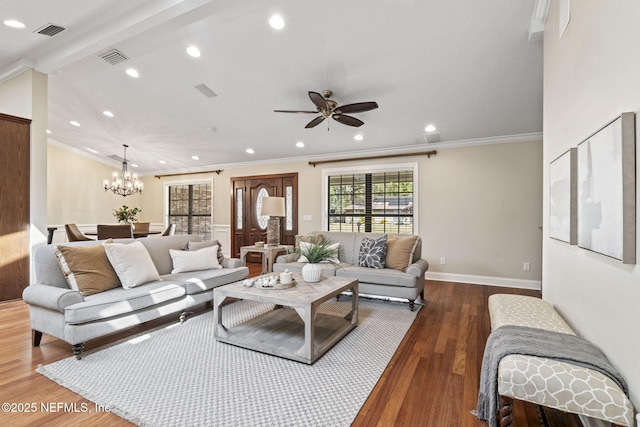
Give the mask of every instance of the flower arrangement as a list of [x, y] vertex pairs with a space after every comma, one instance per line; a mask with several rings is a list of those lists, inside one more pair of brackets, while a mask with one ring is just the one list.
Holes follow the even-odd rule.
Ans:
[[137, 222], [137, 216], [142, 210], [136, 207], [130, 208], [124, 204], [121, 208], [114, 209], [113, 214], [116, 218], [119, 223], [129, 224]]

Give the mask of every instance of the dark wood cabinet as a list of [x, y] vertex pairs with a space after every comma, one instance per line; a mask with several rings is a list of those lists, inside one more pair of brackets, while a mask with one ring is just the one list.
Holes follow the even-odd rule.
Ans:
[[21, 298], [23, 289], [29, 284], [30, 255], [30, 238], [29, 234], [30, 212], [30, 128], [31, 120], [7, 115], [0, 114], [0, 301], [12, 300]]

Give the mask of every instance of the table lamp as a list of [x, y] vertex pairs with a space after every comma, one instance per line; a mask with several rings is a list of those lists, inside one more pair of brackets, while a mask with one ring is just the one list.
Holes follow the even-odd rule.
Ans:
[[280, 235], [280, 217], [285, 217], [285, 199], [282, 197], [264, 197], [262, 199], [260, 215], [269, 216], [267, 224], [267, 246], [278, 246], [280, 243], [279, 239]]

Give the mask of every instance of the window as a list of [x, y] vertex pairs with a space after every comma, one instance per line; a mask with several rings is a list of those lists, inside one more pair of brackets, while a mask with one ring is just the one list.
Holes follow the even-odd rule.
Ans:
[[192, 183], [186, 184], [169, 185], [168, 190], [168, 222], [176, 224], [176, 229], [175, 234], [194, 234], [199, 236], [203, 241], [207, 241], [211, 240], [212, 230], [212, 183]]
[[417, 233], [414, 226], [415, 202], [414, 184], [416, 177], [416, 166], [397, 165], [393, 167], [371, 167], [366, 170], [335, 170], [325, 172], [327, 201], [327, 227], [328, 231], [397, 233], [412, 234]]

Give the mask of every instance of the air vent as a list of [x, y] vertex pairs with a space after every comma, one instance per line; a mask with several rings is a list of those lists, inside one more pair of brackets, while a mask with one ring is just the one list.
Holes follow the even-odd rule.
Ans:
[[50, 24], [50, 23], [34, 31], [34, 33], [42, 34], [47, 36], [52, 37], [67, 29], [68, 28], [64, 27], [58, 25]]
[[123, 62], [129, 59], [128, 57], [119, 51], [115, 49], [113, 49], [103, 54], [99, 55], [101, 58], [110, 64], [113, 65]]
[[440, 132], [434, 131], [436, 132], [429, 132], [424, 134], [425, 141], [428, 143], [436, 143], [441, 142], [441, 136]]
[[207, 86], [204, 84], [200, 84], [195, 86], [194, 87], [201, 93], [208, 98], [212, 98], [217, 96], [217, 94]]

